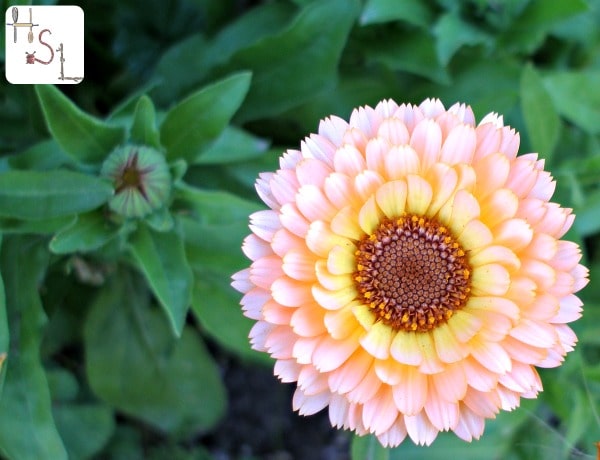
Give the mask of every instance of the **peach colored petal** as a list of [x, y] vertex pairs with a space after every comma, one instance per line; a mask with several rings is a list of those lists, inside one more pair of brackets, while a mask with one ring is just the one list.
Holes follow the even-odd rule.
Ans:
[[375, 396], [375, 395], [379, 390], [382, 385], [381, 381], [376, 374], [372, 365], [360, 383], [348, 393], [347, 397], [352, 402], [364, 404], [365, 403]]
[[451, 165], [461, 163], [471, 163], [476, 147], [476, 138], [475, 129], [469, 125], [460, 125], [451, 130], [447, 138], [445, 139], [440, 152], [440, 161]]
[[321, 306], [327, 310], [336, 310], [344, 307], [352, 302], [356, 298], [357, 294], [356, 288], [353, 286], [349, 286], [339, 290], [331, 291], [326, 289], [319, 285], [312, 285], [312, 294], [314, 298]]
[[552, 317], [551, 322], [554, 323], [568, 323], [576, 320], [580, 318], [581, 316], [583, 302], [576, 296], [572, 294], [567, 295], [560, 300], [560, 309], [556, 315]]
[[284, 275], [281, 265], [281, 259], [276, 256], [270, 256], [259, 259], [252, 263], [249, 274], [249, 280], [256, 286], [266, 289], [270, 289], [275, 280]]
[[404, 418], [408, 435], [416, 445], [425, 445], [429, 446], [435, 439], [439, 431], [430, 421], [423, 411], [412, 416], [405, 416]]
[[410, 332], [405, 332], [399, 331], [392, 341], [390, 348], [390, 354], [395, 360], [402, 364], [418, 366], [423, 362], [423, 354], [419, 347], [419, 343], [417, 339], [418, 333]]
[[330, 399], [330, 393], [326, 391], [322, 393], [314, 395], [306, 395], [298, 388], [295, 392], [293, 398], [293, 409], [301, 415], [313, 415], [326, 407]]
[[350, 177], [354, 177], [364, 171], [366, 167], [365, 159], [363, 155], [355, 146], [346, 144], [335, 152], [334, 159], [334, 170]]
[[468, 301], [466, 305], [465, 310], [470, 312], [478, 317], [478, 311], [491, 312], [505, 316], [516, 322], [520, 316], [520, 310], [518, 305], [514, 302], [504, 297], [484, 296], [473, 296]]
[[327, 262], [321, 259], [316, 262], [315, 267], [315, 271], [317, 279], [324, 288], [333, 291], [346, 288], [352, 286], [354, 282], [351, 275], [347, 274], [343, 275], [335, 275], [330, 272], [327, 267]]
[[446, 110], [443, 104], [440, 99], [434, 98], [426, 98], [418, 107], [425, 117], [432, 118], [436, 118]]
[[390, 143], [386, 138], [380, 137], [376, 137], [369, 140], [366, 147], [366, 161], [367, 169], [382, 174], [385, 170], [385, 160], [391, 147]]
[[345, 245], [343, 246], [337, 245], [332, 248], [327, 259], [327, 270], [334, 275], [340, 275], [351, 274], [356, 271], [355, 253], [356, 249], [354, 246]]
[[314, 337], [298, 337], [294, 344], [292, 354], [293, 358], [295, 358], [298, 363], [305, 365], [312, 364], [312, 356], [315, 349], [322, 340], [324, 338], [321, 336]]
[[361, 152], [365, 153], [364, 152], [369, 139], [365, 133], [359, 129], [353, 127], [349, 127], [344, 134], [342, 144], [352, 145]]
[[440, 360], [436, 353], [435, 344], [431, 333], [418, 333], [416, 336], [417, 343], [422, 355], [422, 360], [418, 369], [425, 374], [435, 374], [444, 370], [444, 365]]
[[296, 307], [312, 301], [311, 285], [307, 283], [297, 281], [285, 276], [282, 276], [274, 281], [271, 286], [271, 293], [275, 301], [286, 307]]
[[348, 127], [348, 123], [341, 118], [333, 115], [320, 121], [318, 129], [318, 133], [324, 138], [330, 141], [335, 147], [339, 147], [342, 142], [343, 134]]
[[447, 366], [443, 372], [429, 376], [429, 381], [433, 383], [437, 393], [443, 400], [450, 402], [457, 402], [463, 399], [467, 392], [468, 384], [464, 370], [461, 363], [456, 363], [450, 366]]
[[301, 238], [304, 238], [309, 228], [309, 223], [299, 210], [295, 204], [287, 203], [281, 207], [279, 216], [280, 224], [292, 233]]
[[320, 189], [322, 188], [325, 180], [333, 170], [323, 161], [312, 158], [305, 158], [298, 163], [296, 167], [296, 175], [300, 186], [311, 185], [319, 188]]
[[501, 403], [500, 399], [497, 393], [489, 392], [482, 392], [472, 388], [469, 388], [467, 393], [464, 398], [464, 404], [475, 414], [480, 417], [490, 418], [494, 418], [499, 411]]
[[383, 120], [378, 129], [377, 136], [385, 138], [393, 145], [399, 146], [408, 144], [410, 137], [410, 135], [406, 126], [400, 118], [390, 117]]
[[471, 347], [471, 354], [478, 362], [491, 371], [497, 374], [501, 374], [510, 371], [512, 366], [512, 361], [504, 349], [500, 344], [492, 342], [486, 342], [477, 336], [476, 335], [469, 343]]
[[489, 392], [497, 386], [498, 378], [498, 374], [485, 367], [473, 357], [470, 357], [461, 362], [467, 380], [470, 387], [482, 392]]
[[275, 254], [282, 258], [291, 250], [296, 248], [305, 246], [304, 240], [284, 228], [283, 228], [274, 233], [270, 246]]
[[345, 339], [356, 331], [360, 326], [355, 317], [351, 305], [349, 305], [341, 309], [333, 311], [325, 311], [323, 320], [327, 331], [332, 338], [339, 340]]
[[391, 99], [387, 99], [379, 102], [374, 109], [376, 113], [378, 113], [384, 120], [390, 118], [388, 117], [393, 117], [394, 113], [397, 111], [398, 107], [397, 103]]
[[290, 324], [290, 320], [295, 310], [285, 307], [283, 307], [279, 304], [273, 300], [269, 300], [263, 305], [262, 309], [262, 313], [264, 321], [277, 325], [286, 325]]
[[285, 360], [277, 360], [274, 365], [274, 373], [282, 382], [286, 383], [295, 382], [298, 378], [302, 366], [298, 364], [295, 360], [291, 359]]
[[250, 269], [244, 269], [239, 271], [232, 276], [232, 281], [231, 286], [235, 288], [238, 291], [244, 294], [252, 290], [256, 286], [249, 280], [250, 273]]
[[[305, 158], [310, 159], [315, 159], [330, 168], [333, 166], [333, 158], [336, 148], [336, 146], [325, 137], [318, 135], [312, 134], [301, 142], [301, 150]], [[298, 167], [299, 163], [295, 166]]]
[[552, 240], [556, 242], [556, 249], [552, 257], [551, 265], [556, 269], [567, 271], [577, 266], [582, 257], [580, 248], [577, 244], [570, 241], [559, 240], [561, 241]]
[[337, 210], [327, 199], [325, 195], [320, 188], [314, 185], [304, 185], [299, 190], [296, 196], [296, 202], [298, 209], [305, 217], [310, 222], [321, 220], [324, 221], [330, 221], [337, 212]]
[[349, 125], [359, 129], [367, 135], [367, 137], [373, 137], [375, 134], [383, 118], [372, 108], [368, 106], [364, 106], [354, 110], [350, 116]]
[[365, 403], [363, 409], [363, 424], [365, 428], [376, 435], [380, 435], [388, 430], [395, 421], [398, 416], [398, 411], [394, 404], [391, 388], [382, 385], [375, 397]]
[[427, 376], [419, 372], [418, 369], [412, 366], [400, 366], [399, 369], [401, 376], [400, 382], [393, 386], [393, 394], [395, 405], [402, 414], [409, 415], [415, 415], [421, 412], [427, 399], [428, 391], [428, 380]]
[[406, 427], [404, 422], [403, 417], [399, 416], [396, 420], [394, 424], [384, 433], [378, 436], [379, 442], [385, 447], [393, 447], [397, 446], [406, 438], [407, 434]]
[[[446, 221], [453, 235], [462, 234], [467, 224], [480, 216], [480, 210], [478, 202], [472, 194], [464, 190], [458, 190], [454, 197], [450, 206], [444, 206], [440, 211], [440, 218], [444, 221]], [[447, 219], [444, 218], [444, 209], [450, 207], [451, 216]]]
[[542, 390], [542, 384], [539, 376], [536, 370], [532, 366], [518, 362], [514, 362], [511, 372], [500, 376], [499, 379], [499, 383], [500, 383], [510, 390], [520, 393], [527, 393], [532, 392], [537, 393]]
[[315, 256], [305, 249], [295, 249], [288, 252], [283, 258], [283, 263], [282, 268], [283, 272], [291, 278], [300, 281], [313, 281], [316, 279], [315, 266], [316, 261]]
[[244, 238], [242, 246], [242, 250], [248, 259], [255, 261], [263, 257], [269, 256], [273, 254], [273, 250], [269, 244], [252, 233]]
[[356, 212], [352, 207], [346, 206], [337, 212], [331, 221], [331, 230], [338, 235], [355, 240], [359, 240], [364, 234], [358, 223]]
[[410, 134], [413, 132], [414, 128], [424, 117], [422, 112], [416, 107], [411, 104], [401, 104], [396, 111], [393, 116], [401, 119], [407, 128]]
[[479, 220], [472, 220], [466, 224], [463, 232], [458, 237], [459, 242], [465, 251], [469, 251], [484, 247], [491, 244], [493, 240], [493, 235], [487, 226]]
[[473, 439], [479, 439], [483, 433], [484, 429], [484, 419], [473, 413], [469, 408], [464, 405], [461, 405], [458, 424], [453, 429], [454, 433], [461, 439], [470, 443]]
[[375, 372], [380, 380], [384, 383], [393, 386], [398, 384], [402, 382], [403, 376], [403, 366], [398, 363], [397, 361], [392, 358], [389, 358], [384, 360], [377, 359], [374, 363], [374, 368]]
[[417, 124], [414, 129], [411, 136], [410, 143], [411, 147], [418, 153], [421, 160], [421, 165], [424, 171], [428, 170], [430, 166], [438, 162], [442, 143], [442, 134], [440, 126], [434, 120], [428, 119], [424, 119]]
[[509, 159], [513, 159], [516, 157], [520, 143], [520, 135], [513, 129], [506, 126], [501, 129], [502, 137], [501, 143], [499, 151], [504, 153]]
[[356, 208], [360, 207], [362, 203], [355, 192], [353, 179], [346, 175], [338, 172], [334, 172], [325, 180], [324, 187], [325, 193], [328, 199], [336, 208], [340, 209], [349, 206]]
[[510, 162], [505, 156], [497, 152], [495, 153], [490, 153], [474, 164], [474, 168], [478, 179], [475, 190], [475, 194], [481, 199], [485, 198], [491, 193], [503, 187], [507, 180], [509, 175], [511, 166]]
[[303, 366], [299, 374], [297, 381], [297, 385], [305, 395], [310, 396], [322, 393], [328, 390], [327, 378], [312, 366]]
[[253, 289], [249, 290], [242, 298], [240, 302], [244, 315], [251, 319], [262, 320], [262, 307], [266, 302], [272, 298], [269, 291], [263, 289], [258, 287], [253, 287]]
[[270, 332], [277, 327], [263, 321], [257, 321], [251, 329], [249, 333], [249, 338], [252, 349], [259, 351], [267, 351], [264, 344]]
[[374, 324], [372, 328], [364, 335], [359, 339], [360, 343], [365, 350], [377, 359], [387, 359], [389, 356], [391, 342], [394, 336], [392, 328], [381, 322], [379, 322]]
[[469, 262], [472, 267], [477, 267], [490, 264], [500, 264], [506, 267], [510, 271], [514, 271], [519, 269], [521, 265], [521, 260], [511, 249], [498, 245], [494, 245], [471, 251], [469, 258]]
[[324, 323], [324, 316], [325, 314], [322, 308], [313, 303], [308, 303], [295, 309], [289, 309], [292, 313], [289, 323], [296, 335], [303, 337], [314, 337], [323, 334], [326, 330]]
[[459, 103], [457, 102], [448, 109], [448, 113], [455, 115], [460, 122], [473, 126], [475, 126], [476, 121], [475, 116], [471, 107], [463, 103]]
[[358, 221], [360, 226], [364, 233], [368, 234], [372, 234], [375, 230], [381, 219], [382, 215], [381, 211], [377, 206], [375, 196], [371, 196], [365, 203], [360, 210], [358, 216]]
[[432, 425], [439, 431], [446, 431], [452, 429], [457, 425], [459, 416], [459, 408], [458, 403], [447, 401], [440, 397], [435, 386], [429, 388], [428, 397], [424, 406], [424, 410]]
[[461, 343], [466, 343], [482, 328], [482, 321], [476, 316], [468, 312], [464, 309], [456, 312], [449, 320], [447, 324], [455, 338]]
[[364, 378], [371, 367], [373, 362], [373, 358], [359, 347], [354, 353], [342, 366], [332, 371], [328, 376], [329, 386], [334, 393], [345, 394], [353, 390]]
[[478, 296], [497, 296], [504, 295], [507, 291], [510, 284], [510, 276], [506, 268], [499, 264], [489, 264], [485, 265], [479, 266], [473, 268], [471, 279], [472, 285], [472, 294]]
[[406, 207], [408, 212], [419, 215], [425, 215], [432, 200], [433, 192], [430, 184], [421, 177], [416, 175], [408, 175], [406, 179], [407, 183], [407, 198]]
[[418, 154], [409, 145], [393, 146], [387, 153], [384, 159], [384, 170], [389, 180], [403, 179], [410, 174], [418, 174], [420, 170], [420, 160]]
[[275, 211], [269, 210], [264, 210], [262, 211], [258, 211], [250, 215], [250, 223], [249, 227], [253, 233], [265, 241], [270, 242], [274, 234], [281, 226], [278, 215]]
[[333, 232], [327, 224], [321, 221], [316, 221], [311, 223], [306, 235], [306, 245], [312, 252], [318, 256], [326, 259], [329, 253], [333, 247], [338, 246], [354, 247], [354, 244], [348, 239]]
[[271, 188], [270, 184], [271, 178], [276, 174], [272, 173], [260, 173], [256, 181], [255, 185], [255, 189], [257, 194], [264, 203], [270, 208], [274, 210], [278, 210], [280, 206]]
[[510, 248], [515, 252], [521, 250], [529, 244], [533, 237], [533, 231], [530, 225], [524, 220], [514, 218], [516, 219], [509, 219], [497, 225], [494, 229], [494, 240], [495, 244], [504, 245]]
[[544, 322], [539, 322], [525, 318], [520, 321], [518, 325], [510, 331], [510, 335], [514, 338], [524, 343], [540, 348], [550, 348], [557, 342], [558, 338], [555, 331], [555, 328], [549, 324]]
[[437, 163], [428, 171], [428, 180], [432, 188], [433, 196], [426, 215], [432, 217], [436, 216], [440, 210], [451, 198], [454, 194], [458, 183], [458, 175], [455, 169], [441, 163]]
[[459, 361], [465, 358], [468, 354], [468, 348], [464, 343], [466, 340], [461, 343], [453, 333], [448, 324], [447, 323], [439, 326], [432, 332], [437, 354], [441, 362], [448, 364]]
[[474, 162], [476, 163], [491, 154], [498, 152], [501, 139], [501, 135], [497, 127], [492, 123], [481, 123], [476, 127], [477, 147], [474, 156]]
[[385, 179], [379, 173], [374, 171], [367, 170], [357, 175], [355, 179], [355, 188], [356, 192], [360, 198], [363, 202], [372, 196], [376, 191], [385, 181]]
[[268, 332], [265, 338], [264, 345], [265, 349], [276, 359], [288, 359], [292, 357], [292, 350], [295, 339], [295, 337], [291, 328], [284, 326], [277, 326]]
[[502, 223], [516, 216], [518, 217], [519, 201], [516, 195], [510, 190], [505, 188], [503, 189], [498, 189], [492, 192], [484, 199], [480, 201], [481, 209], [481, 218], [489, 228], [493, 228]]

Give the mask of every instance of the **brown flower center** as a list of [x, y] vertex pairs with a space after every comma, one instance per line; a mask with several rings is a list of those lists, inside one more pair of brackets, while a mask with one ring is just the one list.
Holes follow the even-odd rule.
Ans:
[[469, 296], [471, 270], [465, 252], [446, 227], [442, 226], [435, 220], [414, 215], [405, 215], [399, 218], [383, 220], [373, 234], [363, 237], [359, 242], [356, 254], [356, 270], [354, 277], [361, 301], [368, 305], [379, 320], [398, 330], [426, 332], [444, 323], [457, 311], [464, 306]]

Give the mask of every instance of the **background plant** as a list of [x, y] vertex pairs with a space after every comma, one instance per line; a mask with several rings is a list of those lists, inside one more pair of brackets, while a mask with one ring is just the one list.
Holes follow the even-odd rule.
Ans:
[[[8, 458], [186, 458], [217, 458], [216, 442], [230, 401], [239, 396], [225, 391], [223, 362], [272, 370], [265, 358], [249, 349], [246, 338], [250, 323], [240, 313], [239, 297], [229, 286], [229, 276], [246, 264], [239, 247], [247, 231], [247, 214], [261, 208], [252, 187], [259, 171], [277, 169], [277, 155], [317, 128], [319, 119], [333, 113], [347, 118], [352, 108], [390, 97], [399, 102], [419, 102], [426, 97], [440, 97], [447, 107], [458, 100], [472, 105], [478, 119], [492, 110], [504, 114], [506, 122], [521, 132], [521, 152], [538, 151], [558, 181], [555, 201], [575, 209], [578, 219], [567, 237], [582, 245], [592, 281], [583, 292], [584, 317], [573, 325], [581, 342], [562, 367], [541, 373], [545, 390], [539, 398], [487, 425], [483, 440], [467, 445], [451, 435], [439, 437], [431, 448], [417, 448], [408, 442], [394, 450], [383, 450], [373, 438], [346, 438], [352, 458], [442, 458], [450, 451], [460, 458], [592, 458], [600, 433], [597, 409], [600, 398], [600, 289], [595, 279], [599, 271], [600, 193], [600, 6], [599, 0], [454, 1], [450, 0], [283, 0], [265, 1], [181, 0], [173, 2], [131, 0], [120, 2], [79, 2], [86, 14], [86, 65], [84, 82], [75, 86], [3, 86], [0, 90], [0, 230], [2, 234], [0, 257], [0, 350], [2, 359], [0, 413], [0, 452]], [[109, 206], [117, 185], [101, 170], [108, 155], [122, 147], [148, 146], [163, 154], [170, 178], [167, 198], [148, 214], [128, 217]], [[241, 451], [230, 451], [231, 458], [249, 458]]]

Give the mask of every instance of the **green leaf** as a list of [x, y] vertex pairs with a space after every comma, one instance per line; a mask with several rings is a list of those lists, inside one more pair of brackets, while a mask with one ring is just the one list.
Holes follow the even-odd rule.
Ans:
[[159, 132], [156, 126], [156, 116], [154, 106], [151, 100], [148, 96], [144, 95], [139, 100], [137, 104], [131, 129], [130, 137], [132, 142], [160, 149], [161, 147], [159, 136]]
[[371, 435], [363, 436], [358, 436], [354, 435], [352, 439], [351, 448], [351, 460], [389, 460], [390, 456], [390, 452], [388, 448], [383, 447], [376, 437]]
[[8, 158], [8, 163], [12, 169], [21, 169], [48, 170], [55, 169], [67, 164], [72, 163], [72, 159], [68, 156], [65, 153], [54, 139], [50, 139], [39, 142], [18, 154]]
[[[5, 363], [7, 356], [9, 345], [9, 337], [10, 335], [8, 321], [6, 306], [6, 298], [3, 280], [0, 269], [0, 401], [1, 399], [3, 386], [6, 375], [6, 368]], [[2, 242], [2, 235], [0, 235], [0, 249]]]
[[521, 105], [531, 145], [533, 151], [539, 152], [541, 156], [550, 162], [557, 142], [559, 137], [560, 127], [560, 120], [550, 96], [544, 86], [542, 78], [531, 64], [526, 66], [522, 73], [520, 89]]
[[206, 150], [193, 160], [193, 164], [223, 164], [237, 162], [256, 158], [264, 154], [270, 144], [267, 141], [252, 135], [244, 130], [232, 126], [228, 126], [214, 143]]
[[125, 140], [125, 131], [123, 127], [113, 126], [99, 120], [83, 112], [60, 91], [54, 85], [36, 85], [36, 90], [49, 130], [62, 149], [77, 162], [98, 164], [119, 144]]
[[223, 415], [225, 407], [225, 391], [220, 379], [219, 372], [198, 334], [189, 327], [184, 327], [180, 339], [175, 339], [158, 311], [150, 306], [147, 292], [143, 283], [134, 281], [127, 273], [119, 273], [100, 294], [91, 309], [84, 328], [84, 339], [87, 377], [92, 389], [99, 397], [118, 410], [137, 418], [173, 436], [186, 437], [211, 428]]
[[168, 112], [160, 128], [160, 137], [167, 150], [167, 156], [170, 160], [177, 158], [189, 159], [197, 156], [202, 149], [207, 147], [209, 143], [218, 137], [225, 128], [243, 101], [250, 85], [251, 73], [243, 72], [231, 76], [205, 87], [182, 101]]
[[113, 194], [112, 186], [105, 181], [90, 175], [64, 170], [54, 170], [50, 171], [8, 171], [0, 174], [0, 216], [22, 219], [43, 220], [88, 211], [96, 208], [105, 203]]
[[436, 38], [436, 45], [437, 54], [442, 65], [447, 65], [456, 52], [462, 47], [466, 45], [472, 46], [482, 44], [489, 46], [492, 44], [492, 37], [476, 26], [464, 20], [456, 10], [441, 16], [434, 26], [433, 31]]
[[597, 190], [586, 196], [584, 205], [577, 209], [577, 214], [574, 225], [578, 232], [583, 237], [590, 236], [600, 232], [600, 220], [598, 217], [600, 214], [600, 190]]
[[229, 62], [222, 71], [231, 71], [235, 69], [250, 69], [253, 74], [252, 85], [247, 97], [236, 118], [245, 121], [273, 116], [300, 104], [319, 92], [328, 90], [334, 85], [337, 74], [338, 63], [351, 28], [359, 12], [357, 0], [324, 0], [309, 3], [295, 19], [290, 26], [278, 34], [267, 37], [253, 45], [234, 54]]
[[223, 348], [232, 352], [241, 358], [264, 364], [272, 364], [270, 357], [265, 353], [260, 353], [251, 349], [248, 337], [250, 330], [254, 324], [252, 320], [244, 316], [239, 303], [240, 295], [234, 291], [228, 283], [229, 278], [222, 275], [217, 276], [209, 273], [200, 273], [194, 287], [192, 301], [192, 310], [204, 331]]
[[0, 218], [0, 232], [7, 234], [52, 234], [68, 225], [72, 224], [76, 216], [70, 215], [66, 216], [62, 216], [49, 219], [39, 220], [32, 220], [26, 221], [10, 218]]
[[54, 236], [49, 244], [50, 250], [56, 254], [66, 254], [78, 252], [87, 252], [95, 250], [102, 246], [117, 234], [118, 228], [109, 222], [100, 211], [95, 211], [88, 213], [79, 215], [73, 223], [65, 227]]
[[388, 22], [399, 20], [404, 21], [417, 26], [427, 27], [431, 22], [433, 18], [433, 12], [427, 3], [419, 0], [403, 0], [399, 2], [396, 0], [368, 0], [363, 9], [360, 19], [361, 24], [365, 25]]
[[5, 238], [1, 253], [0, 268], [4, 278], [8, 316], [11, 334], [11, 340], [6, 365], [6, 376], [0, 404], [0, 450], [7, 458], [39, 460], [43, 459], [54, 460], [67, 459], [67, 454], [57, 430], [52, 416], [50, 394], [46, 377], [40, 359], [40, 344], [46, 317], [38, 293], [38, 285], [48, 262], [48, 254], [45, 248], [33, 238], [19, 237]]
[[57, 427], [63, 439], [70, 459], [88, 459], [97, 454], [105, 446], [113, 432], [115, 426], [114, 415], [111, 409], [103, 405], [87, 403], [61, 403], [52, 408]]
[[597, 87], [600, 80], [600, 71], [590, 71], [580, 72], [562, 71], [547, 75], [543, 80], [556, 109], [563, 116], [590, 134], [600, 134], [600, 92]]
[[141, 225], [130, 239], [130, 249], [138, 266], [145, 276], [152, 290], [163, 308], [176, 335], [180, 336], [185, 322], [185, 318], [190, 304], [193, 276], [187, 261], [182, 241], [175, 232], [160, 233], [149, 230], [145, 225]]

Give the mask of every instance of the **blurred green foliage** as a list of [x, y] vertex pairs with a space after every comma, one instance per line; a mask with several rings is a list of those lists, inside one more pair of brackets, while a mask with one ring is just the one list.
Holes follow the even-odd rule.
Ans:
[[[258, 172], [277, 168], [277, 155], [317, 129], [319, 119], [333, 113], [347, 118], [352, 108], [388, 98], [417, 104], [427, 97], [440, 97], [447, 107], [457, 101], [471, 104], [478, 119], [494, 110], [521, 133], [521, 152], [538, 151], [559, 183], [554, 199], [579, 215], [568, 237], [581, 244], [593, 280], [582, 294], [586, 313], [574, 326], [581, 343], [562, 368], [541, 372], [545, 390], [536, 401], [523, 401], [525, 407], [488, 423], [482, 439], [469, 445], [443, 433], [430, 448], [415, 447], [409, 440], [394, 450], [385, 450], [371, 437], [352, 439], [352, 459], [469, 458], [485, 459], [592, 458], [600, 435], [600, 285], [595, 282], [600, 270], [600, 0], [206, 0], [94, 2], [79, 1], [86, 15], [85, 81], [74, 86], [1, 86], [0, 93], [0, 353], [7, 353], [0, 373], [0, 454], [13, 459], [158, 458], [211, 458], [209, 451], [191, 440], [215, 430], [226, 409], [227, 395], [215, 361], [205, 342], [234, 357], [259, 365], [269, 360], [250, 350], [246, 337], [252, 322], [241, 315], [238, 295], [229, 288], [229, 276], [247, 264], [238, 249], [247, 231], [247, 214], [262, 208], [252, 188]], [[168, 202], [144, 219], [126, 219], [109, 211], [106, 205], [115, 187], [98, 173], [106, 156], [122, 143], [151, 146], [164, 152], [174, 182]], [[150, 429], [163, 443], [146, 449], [143, 434]], [[3, 1], [4, 9], [22, 2]]]

